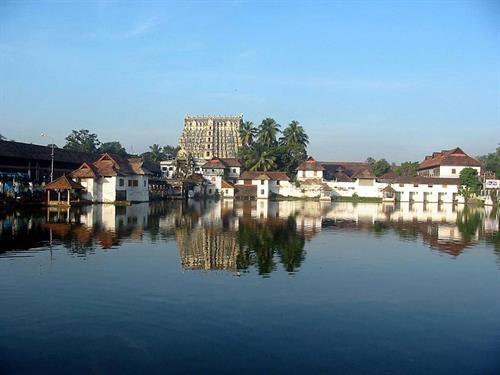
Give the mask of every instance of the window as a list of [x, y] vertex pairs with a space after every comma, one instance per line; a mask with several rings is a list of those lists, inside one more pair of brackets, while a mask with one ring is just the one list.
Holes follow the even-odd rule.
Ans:
[[417, 184], [412, 185], [415, 187], [416, 187], [420, 186]]
[[122, 187], [124, 186], [124, 179], [120, 178], [119, 181], [119, 186]]
[[233, 168], [232, 171], [233, 173], [237, 173], [237, 172], [236, 168]]
[[206, 152], [206, 156], [210, 156], [210, 152]]
[[265, 181], [263, 180], [261, 180], [261, 185], [264, 185], [265, 183]]
[[265, 190], [263, 189], [261, 189], [261, 195], [264, 195], [265, 194]]
[[456, 174], [456, 170], [454, 167], [451, 171], [452, 174]]
[[212, 189], [208, 189], [208, 193], [211, 194], [212, 194]]
[[147, 182], [145, 179], [143, 182], [143, 186], [146, 187], [147, 186]]
[[211, 138], [208, 138], [208, 142], [211, 142]]
[[132, 180], [128, 180], [128, 186], [131, 187], [132, 185]]
[[167, 171], [167, 167], [162, 167], [162, 169], [161, 167], [162, 171]]
[[404, 187], [404, 184], [399, 184], [399, 187]]
[[434, 186], [432, 184], [428, 184], [428, 187], [431, 188]]
[[280, 180], [277, 180], [276, 183], [278, 185], [280, 185]]
[[138, 180], [133, 180], [133, 186], [136, 187], [138, 186]]
[[169, 171], [173, 171], [174, 168], [173, 167], [169, 167], [168, 169]]
[[225, 194], [228, 195], [229, 194], [229, 190], [227, 189], [225, 189]]

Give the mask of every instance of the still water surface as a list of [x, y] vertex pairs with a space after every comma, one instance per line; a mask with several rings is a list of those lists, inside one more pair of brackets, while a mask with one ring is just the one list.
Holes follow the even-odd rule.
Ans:
[[177, 203], [143, 204], [126, 207], [98, 205], [69, 210], [0, 212], [0, 374], [48, 374], [223, 373], [498, 374], [500, 369], [500, 242], [498, 214], [490, 209], [465, 209], [448, 205], [400, 205], [299, 202], [191, 202], [184, 205]]

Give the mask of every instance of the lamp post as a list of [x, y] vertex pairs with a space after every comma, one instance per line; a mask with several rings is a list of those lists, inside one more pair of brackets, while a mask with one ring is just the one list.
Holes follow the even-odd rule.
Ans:
[[50, 175], [50, 179], [51, 183], [53, 181], [54, 163], [54, 139], [48, 135], [44, 133], [40, 133], [42, 137], [46, 137], [52, 140], [51, 147], [51, 166]]

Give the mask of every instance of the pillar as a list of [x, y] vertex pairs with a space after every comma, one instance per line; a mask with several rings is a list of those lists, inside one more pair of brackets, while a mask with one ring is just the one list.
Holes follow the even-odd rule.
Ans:
[[67, 203], [69, 207], [70, 204], [70, 192], [72, 191], [68, 190], [67, 191]]
[[61, 201], [61, 193], [59, 189], [58, 191], [58, 205], [60, 205]]
[[47, 190], [47, 203], [49, 206], [50, 202], [50, 190]]

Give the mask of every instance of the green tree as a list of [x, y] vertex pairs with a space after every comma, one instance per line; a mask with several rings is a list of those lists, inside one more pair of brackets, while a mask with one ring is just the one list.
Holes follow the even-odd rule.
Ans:
[[368, 157], [365, 162], [371, 166], [377, 161], [372, 157]]
[[82, 152], [93, 153], [97, 152], [98, 148], [101, 143], [98, 139], [98, 136], [86, 129], [82, 129], [80, 130], [73, 130], [71, 134], [66, 137], [66, 143], [63, 149], [67, 149]]
[[411, 162], [407, 161], [409, 162], [404, 162], [399, 166], [395, 168], [394, 172], [400, 176], [406, 176], [413, 177], [417, 175], [417, 173], [419, 166], [419, 162]]
[[176, 147], [169, 145], [165, 146], [164, 146], [162, 151], [166, 159], [175, 159], [180, 148], [181, 147]]
[[249, 169], [253, 171], [266, 171], [273, 170], [276, 166], [276, 158], [272, 151], [267, 148], [256, 146], [258, 147], [253, 147], [250, 153], [250, 157], [249, 162], [250, 162]]
[[497, 147], [495, 152], [491, 153], [486, 154], [488, 155], [479, 156], [478, 158], [481, 162], [483, 165], [486, 171], [491, 172], [495, 174], [496, 178], [500, 178], [500, 145], [499, 143], [499, 147]]
[[246, 121], [241, 123], [240, 131], [239, 132], [241, 141], [243, 146], [249, 146], [253, 144], [254, 143], [254, 139], [257, 133], [257, 129], [254, 127], [252, 122], [250, 121]]
[[148, 148], [150, 148], [150, 156], [151, 160], [155, 162], [159, 162], [163, 159], [165, 158], [162, 147], [161, 148], [158, 144], [154, 144]]
[[271, 147], [277, 144], [277, 136], [280, 131], [280, 126], [274, 119], [270, 118], [264, 119], [259, 127], [257, 137], [257, 141], [263, 146]]
[[102, 143], [98, 149], [99, 154], [100, 153], [111, 153], [123, 156], [124, 156], [128, 155], [125, 149], [121, 144], [120, 142], [116, 141], [112, 141], [110, 142], [106, 142]]
[[464, 198], [466, 201], [475, 195], [479, 194], [482, 186], [477, 170], [473, 168], [463, 168], [460, 173], [460, 184], [461, 186], [459, 192]]
[[291, 146], [292, 145], [300, 145], [305, 149], [309, 143], [309, 139], [303, 128], [298, 121], [293, 120], [283, 131], [283, 136], [281, 139], [281, 143]]
[[388, 172], [390, 168], [390, 164], [384, 159], [380, 159], [371, 165], [371, 167], [372, 173], [377, 177], [379, 177]]

